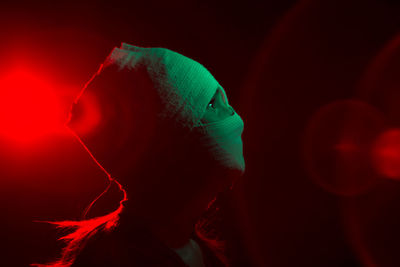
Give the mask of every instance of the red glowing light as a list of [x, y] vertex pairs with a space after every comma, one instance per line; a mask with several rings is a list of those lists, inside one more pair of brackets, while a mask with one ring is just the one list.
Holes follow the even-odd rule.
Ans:
[[400, 179], [400, 129], [392, 129], [382, 133], [378, 138], [372, 151], [372, 155], [373, 161], [378, 172], [382, 174], [387, 178], [396, 179]]
[[87, 92], [85, 98], [78, 97], [79, 101], [79, 105], [74, 103], [70, 111], [69, 116], [65, 124], [70, 128], [74, 129], [74, 131], [80, 135], [85, 135], [93, 131], [100, 122], [102, 118], [101, 119], [101, 114], [98, 100], [95, 96], [90, 93], [92, 92]]
[[18, 69], [0, 77], [0, 137], [19, 142], [32, 141], [51, 133], [58, 129], [62, 124], [62, 114], [60, 105], [53, 88], [45, 79], [34, 74], [26, 70]]
[[371, 150], [371, 146], [384, 128], [384, 117], [378, 110], [366, 103], [355, 100], [343, 100], [331, 103], [323, 107], [317, 111], [309, 122], [306, 129], [303, 141], [304, 161], [306, 168], [314, 182], [326, 190], [335, 194], [351, 196], [363, 193], [373, 186], [377, 180], [377, 176], [371, 165], [369, 153]]

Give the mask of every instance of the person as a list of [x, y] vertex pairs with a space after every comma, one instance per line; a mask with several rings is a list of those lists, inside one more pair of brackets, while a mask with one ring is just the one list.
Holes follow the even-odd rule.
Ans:
[[[230, 189], [236, 180], [244, 173], [245, 165], [241, 135], [244, 127], [243, 120], [229, 104], [225, 90], [202, 64], [166, 48], [145, 48], [122, 43], [121, 47], [115, 47], [97, 72], [84, 87], [73, 104], [67, 126], [80, 141], [99, 165], [109, 176], [110, 184], [106, 191], [111, 192], [112, 184], [122, 195], [117, 209], [105, 215], [99, 215], [80, 221], [51, 222], [59, 227], [75, 230], [63, 238], [67, 243], [60, 258], [51, 264], [38, 266], [185, 266], [195, 267], [226, 266], [230, 263], [224, 254], [222, 242], [210, 223], [215, 216], [216, 197]], [[98, 104], [99, 112], [90, 130], [82, 126], [88, 119], [87, 103], [95, 99]], [[90, 215], [90, 208], [85, 214]]]

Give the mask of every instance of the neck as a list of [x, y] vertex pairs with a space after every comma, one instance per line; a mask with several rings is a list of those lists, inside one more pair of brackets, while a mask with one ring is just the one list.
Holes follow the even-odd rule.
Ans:
[[[163, 186], [151, 184], [147, 187], [142, 184], [135, 186], [133, 185], [127, 189], [129, 201], [127, 203], [127, 209], [125, 212], [126, 218], [133, 217], [137, 218], [145, 228], [146, 228], [158, 239], [171, 248], [178, 248], [182, 247], [189, 242], [194, 230], [197, 222], [208, 208], [209, 204], [216, 196], [220, 192], [227, 188], [227, 181], [216, 175], [212, 177], [209, 175], [205, 178], [196, 177], [186, 178], [191, 176], [185, 176], [179, 180], [175, 175], [177, 182], [171, 186], [171, 182]], [[161, 183], [167, 179], [163, 177], [163, 179], [159, 179]], [[200, 181], [195, 184], [194, 181]]]
[[186, 202], [184, 207], [178, 212], [169, 216], [165, 216], [166, 219], [155, 223], [150, 223], [150, 229], [155, 236], [165, 243], [168, 247], [173, 248], [179, 248], [183, 246], [188, 243], [195, 229], [195, 226], [197, 222], [206, 210], [209, 204], [214, 198], [214, 194], [209, 194], [206, 198], [203, 193], [203, 197], [192, 198], [192, 201]]

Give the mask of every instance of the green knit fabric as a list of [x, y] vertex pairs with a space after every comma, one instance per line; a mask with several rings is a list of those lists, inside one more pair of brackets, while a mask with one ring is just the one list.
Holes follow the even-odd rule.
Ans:
[[121, 47], [113, 50], [105, 62], [105, 67], [109, 64], [116, 64], [121, 68], [134, 69], [140, 66], [144, 66], [147, 70], [165, 106], [162, 116], [173, 118], [187, 127], [192, 128], [200, 125], [200, 120], [204, 113], [208, 103], [220, 85], [210, 72], [201, 64], [193, 60], [178, 53], [165, 48], [144, 48], [122, 43]]
[[[218, 89], [222, 91], [227, 101], [226, 93], [223, 88], [208, 70], [201, 64], [178, 53], [165, 48], [144, 48], [123, 43], [120, 47], [115, 47], [109, 55], [95, 76], [87, 85], [86, 92], [81, 96], [89, 98], [90, 93], [98, 97], [102, 115], [102, 120], [96, 132], [83, 139], [100, 159], [117, 158], [121, 150], [131, 150], [137, 152], [146, 149], [144, 137], [136, 137], [138, 132], [144, 132], [146, 136], [151, 134], [151, 122], [147, 124], [141, 121], [151, 120], [155, 118], [145, 113], [155, 112], [154, 107], [147, 96], [155, 94], [161, 106], [156, 112], [156, 116], [162, 118], [162, 121], [171, 122], [191, 131], [200, 132], [200, 140], [218, 163], [225, 168], [243, 171], [245, 167], [241, 137], [244, 126], [242, 119], [236, 112], [232, 115], [222, 120], [207, 124], [202, 124], [201, 119], [205, 113], [208, 104]], [[141, 83], [144, 76], [150, 78], [150, 83]], [[176, 136], [176, 141], [179, 142], [181, 137]], [[142, 140], [136, 143], [131, 140], [138, 140]], [[147, 75], [142, 75], [142, 69]]]

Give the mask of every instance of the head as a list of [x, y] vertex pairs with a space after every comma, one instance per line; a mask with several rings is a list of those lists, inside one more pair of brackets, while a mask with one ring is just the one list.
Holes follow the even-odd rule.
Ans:
[[[196, 197], [202, 194], [215, 194], [230, 186], [233, 179], [244, 172], [241, 134], [243, 130], [243, 122], [240, 117], [229, 104], [226, 93], [222, 87], [204, 66], [193, 60], [170, 50], [162, 48], [144, 48], [124, 44], [119, 48], [115, 48], [108, 57], [98, 72], [82, 91], [74, 103], [67, 126], [75, 132], [102, 166], [115, 178], [125, 185], [130, 200], [137, 199], [160, 204], [160, 200], [167, 199], [179, 206], [183, 199]], [[99, 119], [90, 130], [82, 130], [82, 124], [89, 112], [87, 103], [95, 102], [99, 108]]]

